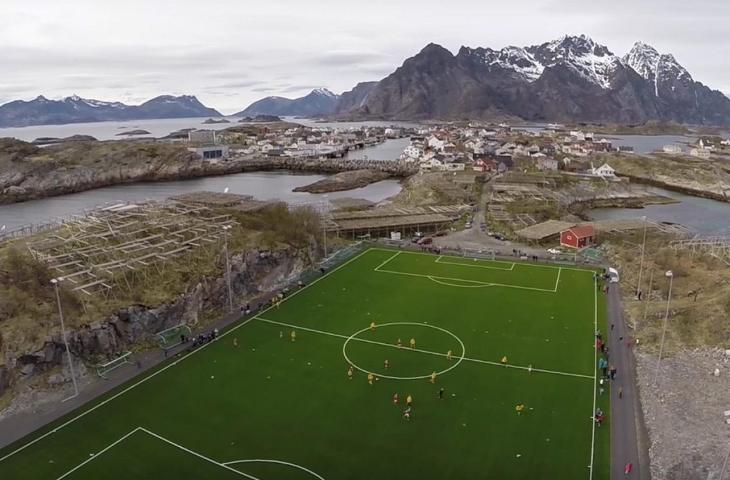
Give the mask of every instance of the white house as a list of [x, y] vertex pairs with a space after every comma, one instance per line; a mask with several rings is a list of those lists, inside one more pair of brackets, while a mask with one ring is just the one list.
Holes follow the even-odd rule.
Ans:
[[611, 166], [605, 163], [598, 168], [592, 167], [590, 173], [593, 175], [598, 176], [604, 178], [615, 178], [615, 170]]
[[708, 159], [710, 156], [711, 152], [709, 149], [703, 148], [694, 148], [690, 150], [690, 154], [691, 156], [703, 159]]
[[680, 146], [672, 144], [667, 145], [663, 146], [663, 152], [669, 154], [681, 154], [682, 150]]
[[434, 135], [433, 135], [429, 137], [428, 142], [428, 146], [431, 148], [441, 151], [444, 147], [446, 143], [445, 141], [440, 139]]
[[404, 150], [401, 156], [403, 158], [410, 158], [417, 159], [423, 156], [424, 152], [422, 149], [414, 145], [408, 145]]

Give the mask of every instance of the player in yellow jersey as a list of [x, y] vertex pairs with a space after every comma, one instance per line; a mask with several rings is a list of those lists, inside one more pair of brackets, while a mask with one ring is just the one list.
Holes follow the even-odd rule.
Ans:
[[375, 377], [374, 377], [373, 373], [368, 373], [367, 380], [368, 378], [368, 382], [371, 386], [375, 383], [373, 383]]
[[416, 342], [414, 338], [411, 338], [409, 344], [410, 344], [410, 348], [415, 348], [416, 346]]
[[292, 342], [295, 342], [296, 340], [296, 334], [295, 330], [292, 330], [290, 336]]

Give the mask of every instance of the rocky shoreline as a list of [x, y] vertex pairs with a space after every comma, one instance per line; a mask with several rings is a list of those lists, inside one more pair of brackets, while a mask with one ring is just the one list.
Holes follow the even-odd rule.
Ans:
[[285, 170], [318, 173], [336, 173], [366, 169], [378, 173], [381, 180], [390, 177], [403, 178], [414, 174], [418, 169], [398, 161], [378, 161], [331, 159], [298, 159], [278, 157], [264, 158], [240, 158], [236, 157], [217, 163], [197, 158], [192, 154], [185, 150], [176, 152], [176, 158], [158, 160], [157, 156], [125, 165], [119, 164], [110, 167], [104, 163], [88, 165], [70, 166], [59, 164], [46, 166], [25, 171], [5, 172], [0, 174], [0, 205], [85, 191], [97, 188], [123, 184], [182, 180], [255, 171]]
[[702, 198], [724, 202], [730, 202], [730, 186], [726, 189], [719, 191], [715, 191], [703, 189], [699, 185], [695, 186], [684, 185], [669, 181], [623, 173], [616, 173], [621, 177], [626, 178], [635, 183], [647, 185], [662, 188], [666, 190]]

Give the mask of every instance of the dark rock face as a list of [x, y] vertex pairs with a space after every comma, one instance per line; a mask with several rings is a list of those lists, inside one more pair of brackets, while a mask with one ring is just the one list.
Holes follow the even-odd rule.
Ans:
[[138, 106], [131, 106], [118, 102], [105, 102], [72, 96], [61, 100], [50, 100], [40, 96], [30, 101], [17, 100], [0, 106], [0, 127], [17, 127], [33, 125], [58, 124], [122, 120], [126, 120], [221, 116], [216, 110], [206, 107], [193, 96], [174, 96], [164, 95], [152, 99]]
[[378, 82], [376, 80], [371, 82], [362, 82], [357, 84], [352, 90], [345, 92], [340, 96], [333, 113], [338, 114], [343, 113], [347, 113], [362, 107], [367, 99], [370, 93], [376, 86]]
[[249, 116], [264, 115], [287, 116], [309, 116], [326, 115], [330, 114], [334, 111], [338, 101], [339, 96], [325, 89], [315, 89], [306, 96], [294, 99], [273, 96], [264, 98], [255, 102], [242, 111], [233, 115], [236, 116]]
[[[225, 278], [206, 278], [172, 301], [154, 308], [142, 305], [131, 305], [102, 320], [67, 332], [71, 352], [76, 361], [95, 363], [104, 358], [112, 358], [138, 344], [155, 341], [155, 333], [182, 323], [194, 328], [198, 324], [202, 313], [227, 309], [228, 302]], [[238, 254], [231, 257], [231, 283], [235, 305], [263, 292], [278, 288], [288, 282], [303, 270], [306, 261], [294, 252], [281, 250], [273, 252], [250, 251], [245, 254]], [[65, 348], [62, 338], [59, 334], [46, 340], [40, 349], [9, 359], [8, 365], [0, 365], [0, 396], [11, 385], [11, 379], [19, 381], [47, 372], [53, 368], [66, 363]], [[48, 380], [52, 384], [70, 380], [62, 376]]]
[[[638, 44], [622, 59], [605, 47], [582, 35], [575, 37], [566, 37], [542, 44], [524, 48], [508, 47], [501, 50], [462, 47], [456, 56], [439, 45], [430, 44], [387, 77], [373, 86], [359, 104], [349, 111], [366, 117], [409, 119], [440, 118], [449, 119], [462, 118], [518, 117], [532, 121], [560, 121], [633, 123], [654, 120], [699, 124], [730, 125], [730, 99], [698, 82], [670, 55], [662, 55], [646, 45]], [[351, 105], [343, 105], [338, 114], [344, 113]]]

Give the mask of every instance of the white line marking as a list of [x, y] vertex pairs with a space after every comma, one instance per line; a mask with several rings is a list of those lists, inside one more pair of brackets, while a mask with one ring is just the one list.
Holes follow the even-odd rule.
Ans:
[[[0, 463], [30, 446], [44, 439], [50, 435], [67, 426], [121, 396], [145, 382], [175, 366], [180, 362], [211, 345], [217, 342], [210, 342], [186, 354], [181, 358], [156, 371], [112, 396], [106, 399], [57, 427], [54, 428], [42, 435], [19, 447], [13, 451], [0, 458]], [[335, 268], [308, 284], [303, 288], [295, 291], [283, 299], [286, 301], [330, 275], [372, 250], [372, 248], [364, 251]], [[218, 337], [221, 338], [233, 332], [239, 328], [247, 324], [255, 317], [252, 317], [226, 331]], [[265, 309], [262, 313], [266, 312], [274, 306], [272, 305]]]
[[562, 268], [560, 268], [559, 267], [558, 272], [555, 285], [554, 292], [557, 292], [559, 283], [560, 277], [562, 270]]
[[[594, 376], [567, 372], [558, 371], [508, 364], [472, 358], [464, 357], [463, 361], [468, 361], [478, 363], [521, 370], [582, 378], [594, 379]], [[345, 339], [351, 338], [349, 336], [315, 329], [267, 319], [257, 315], [254, 319], [264, 322], [299, 330]], [[399, 349], [432, 355], [446, 357], [447, 355], [443, 353], [407, 347], [398, 347], [397, 345], [381, 342], [360, 338], [354, 338], [351, 340]]]
[[493, 286], [493, 284], [487, 284], [465, 285], [460, 285], [452, 283], [444, 282], [437, 279], [438, 277], [428, 276], [426, 277], [436, 283], [443, 285], [448, 286], [463, 288], [481, 288]]
[[[570, 270], [574, 271], [596, 273], [594, 272], [601, 267], [598, 266], [594, 267], [588, 266], [585, 268], [569, 267], [561, 265], [551, 265], [532, 263], [515, 262], [518, 266], [523, 267], [543, 268], [556, 269], [561, 268], [565, 270]], [[436, 255], [431, 253], [402, 250], [401, 252], [406, 254], [415, 255], [435, 256]], [[392, 249], [377, 247], [373, 247], [368, 250], [385, 251], [392, 251]], [[442, 257], [449, 258], [462, 259], [465, 258], [453, 255], [441, 255]], [[499, 262], [501, 261], [495, 260], [493, 262]], [[502, 262], [506, 264], [511, 262]]]
[[123, 436], [119, 439], [109, 445], [102, 450], [95, 454], [65, 473], [60, 476], [55, 480], [61, 480], [65, 478], [74, 472], [98, 457], [104, 453], [117, 445], [141, 429], [138, 427]]
[[300, 465], [288, 462], [278, 460], [270, 459], [250, 459], [246, 460], [239, 460], [227, 462], [223, 463], [223, 465], [230, 465], [242, 463], [269, 463], [280, 464], [291, 467], [299, 469], [311, 475], [320, 480], [325, 480], [324, 478], [315, 472]]
[[[484, 265], [456, 262], [442, 261], [443, 256], [439, 256], [435, 261], [435, 263], [450, 265], [464, 266], [468, 267], [477, 268], [497, 270], [507, 271], [511, 271], [514, 269], [515, 263], [510, 263], [510, 268], [496, 267]], [[455, 256], [450, 258], [456, 258]]]
[[387, 259], [379, 265], [373, 270], [378, 271], [379, 271], [380, 268], [384, 266], [399, 255], [400, 255], [401, 251], [399, 251]]
[[[391, 322], [377, 325], [380, 328], [395, 325], [412, 325], [434, 329], [446, 333], [455, 339], [461, 347], [462, 351], [461, 355], [457, 357], [456, 362], [447, 368], [435, 373], [439, 376], [446, 373], [455, 368], [465, 359], [465, 346], [462, 340], [450, 331], [443, 328], [425, 323], [407, 322]], [[411, 380], [426, 379], [430, 378], [430, 374], [418, 376], [393, 376], [381, 373], [371, 372], [360, 367], [348, 357], [346, 351], [348, 343], [353, 340], [358, 340], [357, 336], [369, 330], [371, 327], [366, 327], [349, 336], [343, 344], [342, 349], [343, 356], [347, 362], [355, 368], [365, 373], [372, 373], [384, 378], [398, 380]], [[408, 347], [408, 349], [416, 350], [417, 349]]]
[[499, 286], [509, 288], [513, 288], [536, 291], [552, 293], [556, 293], [554, 289], [547, 289], [515, 285], [505, 284], [490, 282], [485, 282], [456, 278], [422, 274], [385, 270], [374, 270], [379, 273], [385, 273], [427, 278], [431, 280], [437, 279], [446, 280], [450, 280], [460, 282], [471, 283], [482, 286]]
[[259, 480], [257, 477], [241, 472], [222, 463], [216, 461], [199, 453], [178, 444], [164, 437], [141, 427], [138, 429], [166, 443], [195, 456], [208, 462], [230, 471], [236, 474], [250, 479], [251, 480]]
[[[594, 416], [596, 411], [596, 396], [597, 384], [596, 386], [597, 379], [595, 353], [593, 354], [593, 366], [594, 370], [593, 381], [593, 404], [591, 416], [592, 425], [591, 444], [591, 449], [589, 471], [589, 480], [592, 480], [593, 476], [594, 455], [595, 441], [595, 432], [596, 424]], [[598, 332], [597, 323], [597, 314], [598, 310], [597, 303], [597, 291], [598, 287], [596, 278], [594, 276], [594, 332]]]

